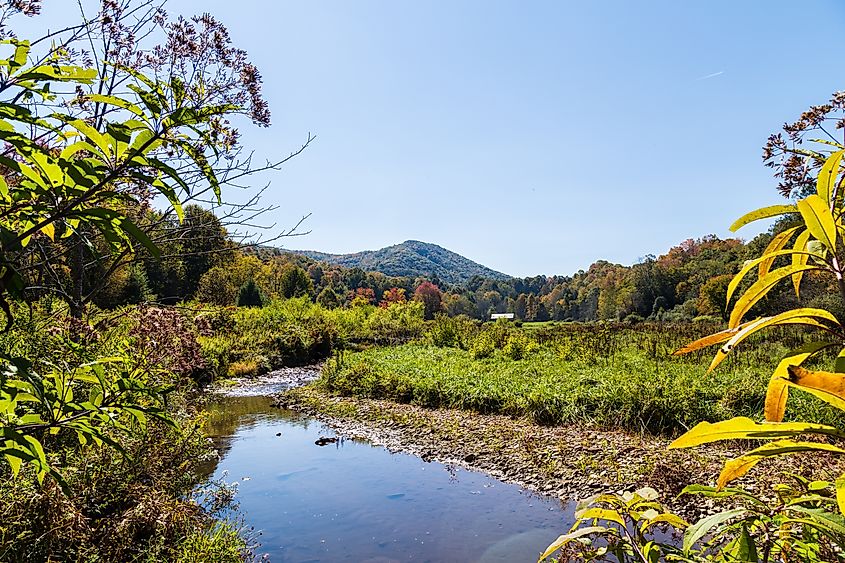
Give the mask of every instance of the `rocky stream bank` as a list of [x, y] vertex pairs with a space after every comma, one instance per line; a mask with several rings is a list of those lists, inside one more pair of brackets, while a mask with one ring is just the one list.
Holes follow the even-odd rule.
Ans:
[[[314, 385], [290, 389], [276, 396], [275, 405], [297, 411], [321, 421], [346, 438], [365, 440], [393, 451], [416, 455], [427, 461], [436, 461], [485, 472], [502, 481], [517, 484], [529, 490], [566, 500], [584, 499], [602, 492], [621, 492], [649, 485], [660, 493], [663, 502], [690, 519], [716, 510], [710, 500], [698, 496], [678, 495], [690, 483], [713, 484], [725, 460], [747, 450], [750, 444], [736, 443], [685, 450], [667, 450], [669, 438], [577, 425], [549, 427], [501, 415], [487, 415], [451, 409], [431, 409], [388, 401], [334, 396]], [[843, 463], [814, 456], [811, 463], [802, 463], [802, 458], [795, 456], [765, 462], [737, 483], [750, 491], [765, 494], [773, 484], [785, 480], [785, 473], [812, 475], [814, 479], [833, 478], [842, 473]]]

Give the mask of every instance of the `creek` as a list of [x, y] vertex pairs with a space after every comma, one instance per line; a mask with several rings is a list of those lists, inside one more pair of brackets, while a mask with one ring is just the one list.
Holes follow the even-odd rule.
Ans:
[[269, 394], [308, 380], [301, 370], [228, 389], [208, 405], [209, 419], [207, 430], [218, 451], [220, 460], [208, 469], [210, 477], [237, 484], [238, 514], [246, 524], [260, 533], [258, 554], [267, 554], [271, 562], [359, 562], [386, 563], [396, 561], [442, 562], [532, 562], [552, 540], [571, 526], [573, 507], [497, 480], [485, 474], [396, 452], [361, 441], [343, 439], [326, 425], [292, 411], [272, 407]]

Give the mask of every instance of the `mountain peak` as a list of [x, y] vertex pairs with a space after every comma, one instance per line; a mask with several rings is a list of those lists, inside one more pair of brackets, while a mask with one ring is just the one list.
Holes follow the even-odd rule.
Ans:
[[365, 251], [348, 254], [334, 254], [305, 250], [293, 250], [288, 252], [304, 255], [313, 259], [347, 267], [357, 267], [367, 271], [377, 271], [390, 276], [425, 277], [435, 277], [449, 284], [464, 284], [476, 275], [484, 277], [505, 280], [511, 276], [493, 270], [435, 244], [414, 240], [406, 240], [405, 242], [373, 251]]

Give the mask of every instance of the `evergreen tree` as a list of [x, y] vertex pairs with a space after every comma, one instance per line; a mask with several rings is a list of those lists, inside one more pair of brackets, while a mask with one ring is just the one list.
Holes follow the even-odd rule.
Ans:
[[237, 305], [239, 307], [262, 307], [264, 303], [265, 299], [260, 290], [252, 278], [250, 279], [242, 285], [238, 292]]
[[279, 291], [282, 296], [286, 298], [305, 296], [310, 296], [313, 291], [313, 284], [307, 272], [299, 266], [291, 266], [284, 271], [279, 281]]

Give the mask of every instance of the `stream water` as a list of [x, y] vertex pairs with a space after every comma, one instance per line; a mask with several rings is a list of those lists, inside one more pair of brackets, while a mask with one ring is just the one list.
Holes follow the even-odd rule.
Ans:
[[244, 522], [261, 532], [259, 554], [267, 554], [271, 562], [360, 562], [385, 563], [394, 561], [447, 562], [506, 562], [536, 561], [541, 550], [572, 524], [572, 508], [482, 474], [386, 450], [365, 442], [343, 440], [323, 424], [271, 406], [269, 396], [249, 396], [250, 390], [221, 397], [210, 406], [209, 431], [220, 453], [220, 461], [208, 471], [215, 478], [238, 483], [237, 499]]

